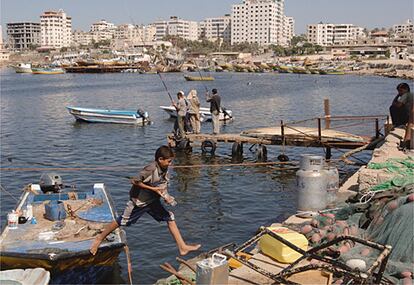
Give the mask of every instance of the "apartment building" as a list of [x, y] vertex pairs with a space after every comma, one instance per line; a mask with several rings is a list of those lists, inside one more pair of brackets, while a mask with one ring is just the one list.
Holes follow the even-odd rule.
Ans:
[[62, 10], [56, 11], [47, 11], [43, 13], [40, 17], [41, 21], [40, 25], [41, 27], [41, 43], [42, 47], [47, 48], [55, 48], [70, 47], [72, 40], [72, 19]]
[[285, 16], [284, 18], [283, 31], [283, 35], [281, 45], [284, 46], [289, 46], [291, 41], [295, 34], [294, 30], [295, 22], [293, 17], [289, 17]]
[[243, 3], [232, 5], [231, 21], [232, 25], [231, 40], [231, 44], [246, 43], [256, 43], [260, 45], [280, 44], [287, 41], [283, 37], [284, 11], [284, 0], [244, 0]]
[[92, 24], [90, 30], [92, 32], [102, 31], [109, 30], [113, 30], [116, 28], [115, 24], [107, 22], [107, 21], [103, 19], [97, 22]]
[[25, 50], [37, 46], [41, 45], [41, 32], [40, 23], [26, 22], [21, 22], [17, 23], [7, 23], [6, 28], [8, 39], [8, 45], [10, 50]]
[[198, 36], [200, 38], [204, 38], [210, 41], [214, 41], [220, 40], [228, 42], [232, 41], [231, 40], [231, 15], [227, 13], [224, 17], [207, 18], [199, 23], [199, 27]]
[[156, 40], [162, 40], [166, 35], [176, 36], [180, 37], [184, 39], [193, 41], [198, 39], [198, 23], [194, 21], [189, 21], [181, 19], [175, 16], [171, 16], [168, 21], [161, 20], [157, 21], [153, 24], [155, 26], [156, 32], [155, 36]]
[[338, 45], [344, 44], [350, 41], [350, 40], [354, 40], [364, 35], [363, 28], [355, 26], [352, 24], [329, 24], [320, 23], [318, 24], [311, 24], [307, 26], [307, 38], [308, 42], [319, 45], [323, 46]]
[[413, 23], [411, 20], [407, 20], [406, 22], [402, 24], [398, 24], [393, 26], [393, 30], [395, 34], [413, 33], [414, 32]]

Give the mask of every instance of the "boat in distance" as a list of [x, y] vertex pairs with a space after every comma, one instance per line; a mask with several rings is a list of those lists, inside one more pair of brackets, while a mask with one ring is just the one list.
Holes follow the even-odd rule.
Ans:
[[11, 66], [14, 68], [16, 73], [32, 73], [32, 65], [29, 63], [20, 63], [16, 65]]
[[[118, 256], [126, 244], [126, 239], [124, 231], [120, 229], [115, 230], [99, 247], [96, 255], [92, 255], [89, 250], [94, 238], [103, 230], [106, 225], [116, 219], [117, 214], [112, 199], [103, 183], [94, 184], [91, 190], [82, 192], [70, 187], [69, 192], [63, 189], [56, 192], [45, 190], [41, 183], [28, 185], [23, 193], [13, 214], [19, 215], [19, 224], [11, 224], [8, 216], [9, 223], [4, 229], [0, 237], [1, 253], [0, 263], [2, 270], [36, 268], [41, 267], [51, 272], [51, 284], [97, 284], [103, 275], [113, 271], [113, 267], [117, 260]], [[51, 180], [59, 176], [52, 174]]]
[[192, 76], [184, 75], [184, 78], [188, 81], [214, 81], [214, 77], [210, 76]]
[[49, 75], [64, 74], [65, 72], [66, 71], [62, 68], [43, 67], [42, 67], [40, 68], [32, 68], [32, 73], [35, 74]]
[[150, 122], [148, 113], [143, 111], [139, 109], [137, 111], [127, 110], [102, 109], [77, 107], [67, 106], [69, 113], [73, 115], [77, 120], [92, 123], [104, 123], [127, 124], [132, 124], [136, 125], [140, 124], [142, 125], [149, 124]]
[[[209, 108], [205, 107], [200, 107], [200, 112], [199, 110], [200, 116], [200, 120], [201, 122], [210, 121], [212, 120], [212, 116]], [[228, 121], [233, 119], [232, 111], [227, 109], [222, 109], [219, 115], [219, 120], [222, 121]], [[167, 113], [173, 118], [177, 117], [177, 112], [174, 106], [160, 106], [161, 110], [162, 109]]]

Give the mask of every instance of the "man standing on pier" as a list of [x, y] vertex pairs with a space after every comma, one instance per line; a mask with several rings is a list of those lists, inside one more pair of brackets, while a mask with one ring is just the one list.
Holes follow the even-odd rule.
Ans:
[[210, 104], [210, 110], [212, 117], [213, 130], [213, 134], [216, 135], [220, 133], [219, 116], [221, 108], [221, 98], [217, 91], [217, 89], [212, 89], [212, 95], [210, 95], [207, 91], [206, 95], [207, 97], [206, 101], [211, 103]]

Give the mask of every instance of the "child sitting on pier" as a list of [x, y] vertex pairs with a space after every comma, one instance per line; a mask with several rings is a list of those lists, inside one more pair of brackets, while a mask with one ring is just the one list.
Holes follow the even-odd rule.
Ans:
[[155, 161], [144, 167], [136, 178], [131, 179], [132, 186], [129, 193], [130, 198], [122, 215], [114, 221], [106, 226], [103, 232], [95, 238], [90, 248], [90, 252], [94, 255], [97, 253], [99, 246], [109, 233], [121, 226], [129, 226], [135, 223], [145, 213], [150, 214], [153, 218], [159, 222], [163, 221], [167, 222], [169, 230], [176, 242], [180, 255], [185, 255], [192, 251], [198, 250], [201, 245], [197, 244], [192, 245], [185, 243], [176, 224], [173, 213], [166, 210], [161, 203], [160, 196], [164, 199], [166, 203], [170, 204], [175, 202], [174, 198], [167, 193], [168, 173], [168, 168], [174, 157], [174, 154], [168, 146], [160, 146], [155, 153]]

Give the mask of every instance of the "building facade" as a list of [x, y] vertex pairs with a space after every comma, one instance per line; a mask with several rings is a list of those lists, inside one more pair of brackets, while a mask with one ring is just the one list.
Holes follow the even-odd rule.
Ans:
[[231, 21], [231, 44], [248, 43], [256, 43], [264, 46], [272, 44], [276, 44], [277, 45], [286, 42], [283, 35], [284, 13], [284, 0], [244, 0], [242, 4], [237, 4], [232, 6]]
[[168, 35], [173, 36], [177, 36], [184, 39], [194, 41], [198, 39], [198, 23], [194, 21], [189, 21], [181, 19], [173, 15], [168, 21], [156, 21], [153, 25], [155, 26], [156, 32], [155, 36], [156, 40], [161, 40]]
[[358, 39], [364, 35], [363, 28], [355, 26], [352, 24], [329, 24], [320, 23], [318, 24], [311, 24], [307, 26], [307, 38], [308, 42], [319, 45], [323, 46], [338, 45], [344, 44], [352, 40]]
[[40, 23], [26, 22], [22, 22], [20, 23], [7, 23], [6, 28], [7, 26], [8, 45], [10, 50], [24, 50], [28, 49], [33, 48], [41, 44], [41, 32]]
[[109, 30], [113, 30], [117, 27], [112, 23], [110, 23], [103, 19], [97, 22], [92, 24], [90, 30], [92, 32], [102, 31]]
[[407, 20], [406, 23], [402, 24], [398, 24], [393, 26], [393, 30], [395, 34], [399, 34], [412, 33], [414, 32], [413, 23], [411, 20]]
[[295, 36], [294, 25], [295, 27], [295, 22], [293, 17], [289, 17], [285, 16], [284, 18], [283, 31], [283, 42], [280, 44], [283, 46], [289, 46], [293, 37]]
[[72, 21], [71, 17], [67, 16], [63, 9], [58, 11], [47, 11], [43, 13], [40, 17], [41, 21], [40, 25], [41, 27], [41, 43], [42, 47], [47, 48], [55, 48], [70, 47], [72, 40]]
[[231, 14], [227, 14], [223, 17], [207, 18], [203, 21], [199, 23], [199, 30], [198, 35], [200, 39], [206, 39], [210, 41], [215, 41], [220, 40], [228, 42], [232, 41], [231, 40]]

